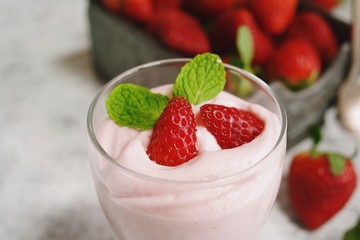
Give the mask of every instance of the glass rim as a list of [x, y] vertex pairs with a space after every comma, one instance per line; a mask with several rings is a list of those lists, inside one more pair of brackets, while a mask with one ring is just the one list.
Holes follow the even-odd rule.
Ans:
[[93, 99], [88, 110], [87, 119], [87, 132], [91, 142], [99, 154], [104, 158], [116, 167], [117, 167], [131, 175], [142, 179], [156, 182], [182, 184], [195, 184], [199, 185], [204, 184], [224, 182], [230, 181], [237, 177], [253, 171], [260, 167], [264, 163], [268, 156], [272, 154], [282, 142], [284, 137], [286, 137], [287, 122], [286, 111], [280, 99], [270, 86], [268, 85], [262, 80], [253, 74], [241, 68], [228, 64], [224, 63], [226, 69], [238, 72], [258, 85], [266, 91], [276, 104], [281, 116], [280, 122], [281, 128], [280, 133], [274, 145], [268, 153], [261, 159], [255, 163], [230, 175], [219, 178], [207, 180], [201, 180], [185, 181], [160, 178], [147, 175], [125, 167], [108, 154], [103, 148], [97, 139], [93, 123], [94, 110], [99, 103], [99, 99], [102, 93], [109, 89], [111, 89], [121, 82], [120, 80], [125, 77], [133, 74], [144, 69], [174, 63], [180, 63], [184, 64], [191, 60], [191, 58], [171, 58], [167, 59], [159, 60], [146, 63], [133, 67], [119, 74], [103, 86], [98, 92]]

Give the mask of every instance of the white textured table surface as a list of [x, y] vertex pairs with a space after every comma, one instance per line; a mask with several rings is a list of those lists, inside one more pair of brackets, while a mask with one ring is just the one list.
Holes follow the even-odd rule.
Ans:
[[[85, 122], [88, 107], [92, 98], [103, 84], [97, 78], [92, 68], [86, 10], [88, 2], [71, 0], [55, 1], [41, 0], [35, 1], [1, 0], [0, 5], [0, 124], [0, 240], [67, 240], [72, 239], [83, 240], [115, 240], [99, 206], [90, 173], [87, 157], [87, 139]], [[343, 231], [352, 225], [360, 214], [360, 203], [359, 189], [344, 210], [334, 219], [318, 231], [310, 233], [293, 222], [292, 214], [283, 187], [270, 218], [260, 236], [259, 240], [286, 240], [290, 239], [301, 240], [340, 240]], [[307, 145], [305, 141], [299, 148]], [[358, 170], [360, 159], [357, 159]]]

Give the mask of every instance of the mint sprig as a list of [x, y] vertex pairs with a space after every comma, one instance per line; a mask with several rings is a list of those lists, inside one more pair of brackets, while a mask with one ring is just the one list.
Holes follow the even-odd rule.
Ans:
[[[256, 73], [252, 66], [254, 55], [254, 41], [253, 36], [248, 26], [242, 25], [237, 29], [236, 42], [237, 51], [239, 55], [238, 57], [232, 58], [230, 63], [234, 65], [242, 68], [247, 71], [251, 73]], [[239, 97], [245, 97], [249, 95], [253, 90], [253, 84], [248, 80], [239, 76], [235, 76], [231, 80], [235, 82], [234, 84], [237, 88], [236, 92]]]
[[[159, 117], [169, 101], [169, 97], [159, 94], [152, 93], [148, 88], [129, 83], [121, 83], [114, 88], [110, 93], [106, 101], [106, 106], [109, 117], [118, 125], [122, 127], [128, 127], [140, 130], [145, 130], [152, 129], [156, 123]], [[223, 90], [225, 83], [225, 68], [219, 56], [211, 53], [207, 53], [198, 55], [184, 66], [182, 68], [173, 87], [173, 96], [181, 96], [186, 97], [191, 104], [196, 104], [210, 99], [214, 97]]]
[[243, 65], [243, 68], [248, 71], [253, 73], [254, 72], [251, 65], [253, 60], [254, 54], [254, 42], [252, 34], [249, 28], [246, 25], [240, 26], [237, 31], [237, 40], [236, 44], [238, 52], [240, 56], [241, 61]]
[[110, 117], [117, 125], [142, 130], [152, 129], [169, 100], [167, 96], [153, 93], [148, 89], [144, 87], [129, 83], [124, 83], [116, 86], [110, 93], [106, 101], [106, 108]]
[[186, 98], [190, 103], [196, 105], [202, 102], [209, 100], [213, 98], [223, 90], [225, 83], [225, 69], [223, 63], [218, 55], [209, 53], [200, 54], [195, 57], [189, 62], [182, 67], [181, 71], [177, 77], [173, 87], [173, 96], [182, 96]]

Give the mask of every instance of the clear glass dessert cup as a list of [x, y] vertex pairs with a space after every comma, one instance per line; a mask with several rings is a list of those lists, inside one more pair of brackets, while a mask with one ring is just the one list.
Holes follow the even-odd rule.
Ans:
[[[271, 137], [271, 147], [262, 158], [238, 171], [217, 179], [205, 180], [191, 180], [184, 169], [184, 179], [180, 180], [165, 179], [157, 176], [150, 176], [129, 168], [116, 159], [118, 153], [111, 151], [109, 145], [123, 144], [121, 138], [116, 142], [109, 142], [99, 139], [98, 129], [108, 117], [105, 105], [106, 98], [111, 90], [119, 83], [130, 82], [151, 88], [174, 82], [181, 68], [190, 59], [169, 59], [149, 63], [131, 69], [119, 75], [105, 85], [93, 101], [89, 109], [87, 121], [90, 149], [90, 164], [100, 204], [111, 226], [119, 240], [251, 240], [256, 238], [269, 214], [275, 201], [279, 189], [286, 152], [286, 133], [287, 123], [285, 110], [269, 86], [257, 77], [239, 68], [225, 64], [228, 79], [242, 79], [250, 82], [253, 90], [251, 95], [245, 98], [246, 101], [258, 104], [272, 112], [280, 123], [279, 131]], [[174, 167], [163, 167], [163, 171], [173, 171]], [[141, 150], [137, 153], [132, 153], [135, 162]], [[237, 154], [232, 154], [231, 158], [237, 158]]]

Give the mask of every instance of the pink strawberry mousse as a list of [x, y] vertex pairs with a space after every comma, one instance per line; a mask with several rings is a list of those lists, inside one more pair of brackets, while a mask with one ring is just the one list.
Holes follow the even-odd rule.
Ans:
[[[125, 127], [119, 127], [111, 119], [105, 119], [103, 123], [97, 132], [97, 138], [102, 147], [116, 162], [115, 164], [99, 155], [97, 162], [98, 166], [92, 169], [96, 176], [96, 185], [101, 204], [113, 228], [120, 240], [158, 240], [162, 239], [171, 240], [231, 240], [254, 239], [270, 211], [277, 193], [281, 177], [286, 145], [286, 136], [280, 141], [279, 146], [275, 148], [281, 132], [281, 124], [276, 115], [259, 105], [251, 104], [226, 92], [221, 92], [217, 97], [205, 103], [220, 104], [252, 111], [266, 122], [264, 131], [251, 142], [235, 148], [222, 150], [217, 143], [215, 139], [206, 129], [200, 119], [199, 113], [200, 105], [192, 106], [197, 120], [197, 134], [199, 150], [199, 155], [186, 163], [175, 167], [168, 167], [156, 164], [147, 157], [146, 150], [152, 131], [139, 131]], [[172, 85], [166, 85], [151, 90], [171, 96]]]

